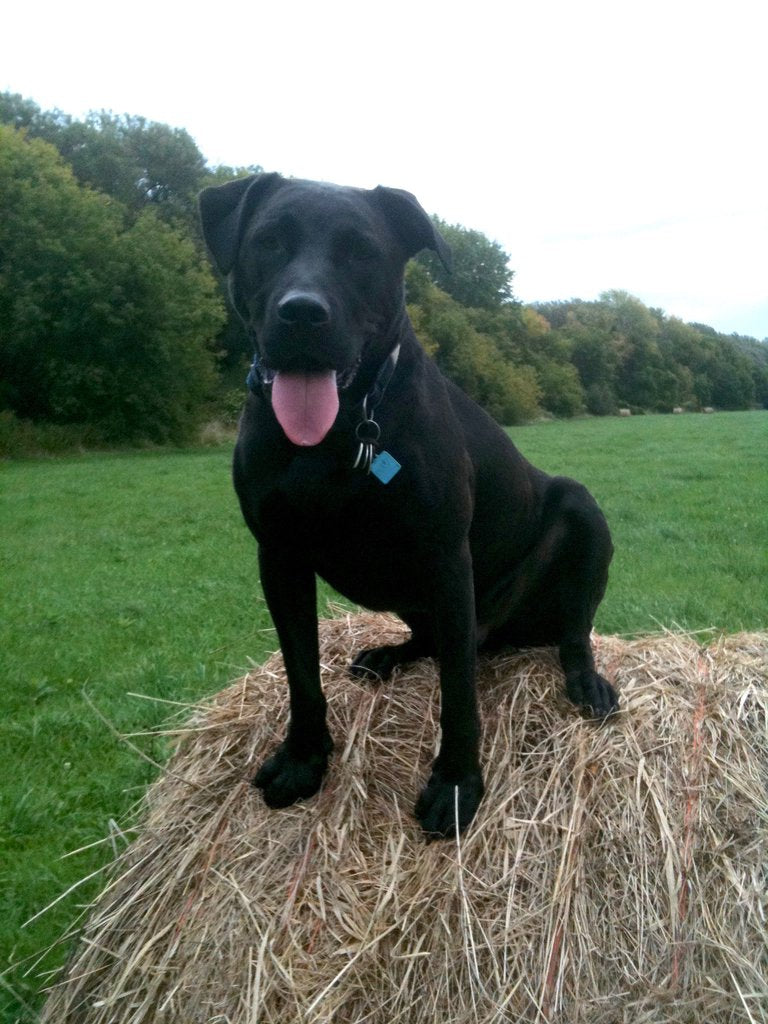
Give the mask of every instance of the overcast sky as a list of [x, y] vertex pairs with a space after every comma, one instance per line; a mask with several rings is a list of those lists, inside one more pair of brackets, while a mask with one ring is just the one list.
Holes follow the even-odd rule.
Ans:
[[768, 91], [765, 68], [768, 18], [764, 0], [642, 0], [532, 0], [464, 3], [345, 0], [193, 4], [169, 0], [159, 5], [46, 0], [9, 5], [3, 14], [0, 44], [0, 87], [80, 117], [92, 108], [139, 115], [189, 130], [209, 163], [259, 164], [268, 170], [368, 187], [381, 183], [412, 190], [430, 213], [488, 234], [510, 254], [516, 296], [523, 301], [596, 297], [603, 290], [621, 288], [675, 316], [762, 338], [768, 336]]

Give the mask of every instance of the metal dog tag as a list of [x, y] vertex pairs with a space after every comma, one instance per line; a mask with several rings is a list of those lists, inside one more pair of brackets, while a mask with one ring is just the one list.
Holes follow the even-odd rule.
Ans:
[[402, 467], [387, 451], [382, 451], [373, 460], [370, 467], [370, 472], [375, 476], [384, 484], [389, 483]]

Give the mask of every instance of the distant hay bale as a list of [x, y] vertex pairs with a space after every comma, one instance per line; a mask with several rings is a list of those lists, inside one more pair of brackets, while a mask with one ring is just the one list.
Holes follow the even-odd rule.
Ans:
[[602, 728], [583, 720], [563, 696], [562, 676], [551, 652], [518, 653], [482, 661], [479, 674], [487, 790], [477, 818], [463, 840], [426, 844], [410, 812], [435, 752], [439, 700], [434, 663], [421, 661], [384, 686], [364, 685], [344, 672], [352, 650], [397, 639], [403, 628], [390, 617], [359, 615], [321, 624], [321, 660], [336, 750], [320, 796], [284, 811], [269, 811], [249, 782], [262, 757], [283, 734], [288, 697], [279, 654], [198, 709], [183, 728], [167, 773], [150, 790], [138, 836], [116, 863], [114, 876], [92, 908], [71, 961], [49, 998], [41, 1021], [59, 1024], [187, 1024], [509, 1022], [528, 1024], [676, 1024], [768, 1021], [767, 899], [768, 634], [741, 635], [702, 648], [688, 635], [670, 634], [634, 641], [596, 637], [598, 663], [621, 691], [622, 715]]

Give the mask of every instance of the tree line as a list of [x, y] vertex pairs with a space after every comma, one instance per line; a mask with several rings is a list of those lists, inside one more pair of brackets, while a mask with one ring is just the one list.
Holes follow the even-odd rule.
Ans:
[[[242, 397], [241, 376], [250, 354], [244, 333], [227, 309], [224, 290], [208, 265], [198, 225], [196, 199], [199, 189], [261, 168], [209, 167], [188, 132], [138, 117], [99, 112], [80, 120], [10, 93], [0, 94], [0, 433], [25, 423], [57, 425], [89, 443], [185, 443], [192, 439], [205, 417], [233, 414]], [[410, 263], [407, 272], [407, 303], [421, 341], [446, 373], [504, 424], [521, 422], [542, 415], [609, 414], [624, 406], [640, 411], [768, 406], [768, 345], [667, 316], [623, 292], [607, 292], [597, 300], [523, 305], [514, 299], [508, 257], [500, 246], [477, 231], [435, 220], [454, 252], [450, 275], [429, 253]]]

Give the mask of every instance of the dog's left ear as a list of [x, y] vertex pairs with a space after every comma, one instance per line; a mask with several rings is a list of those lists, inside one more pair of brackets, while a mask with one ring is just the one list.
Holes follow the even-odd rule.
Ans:
[[402, 243], [409, 257], [414, 256], [424, 248], [428, 248], [437, 253], [446, 270], [451, 271], [451, 255], [449, 247], [435, 227], [431, 219], [415, 197], [409, 192], [399, 189], [378, 186], [371, 191]]

